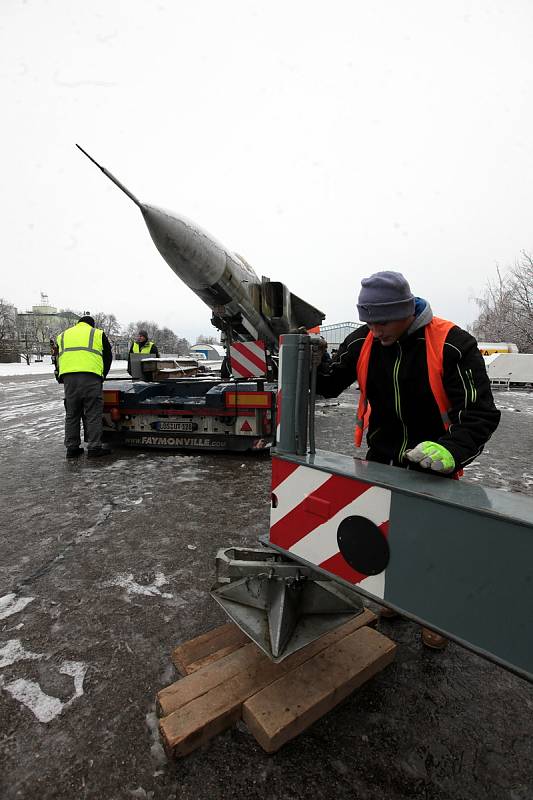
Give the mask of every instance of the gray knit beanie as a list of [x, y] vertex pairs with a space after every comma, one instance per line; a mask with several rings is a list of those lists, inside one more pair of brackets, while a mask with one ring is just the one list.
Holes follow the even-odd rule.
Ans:
[[361, 281], [362, 288], [359, 295], [357, 308], [359, 312], [359, 317], [362, 322], [385, 322], [407, 318], [414, 314], [415, 306], [415, 300], [407, 281], [401, 273], [393, 271], [380, 271]]

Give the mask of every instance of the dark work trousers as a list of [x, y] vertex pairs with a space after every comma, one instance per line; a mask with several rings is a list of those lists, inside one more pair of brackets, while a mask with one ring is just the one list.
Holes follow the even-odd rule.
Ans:
[[70, 448], [80, 447], [80, 424], [83, 415], [85, 425], [86, 437], [89, 449], [101, 447], [103, 406], [102, 389], [102, 379], [95, 374], [85, 373], [68, 373], [63, 376], [64, 387], [65, 423], [65, 447]]

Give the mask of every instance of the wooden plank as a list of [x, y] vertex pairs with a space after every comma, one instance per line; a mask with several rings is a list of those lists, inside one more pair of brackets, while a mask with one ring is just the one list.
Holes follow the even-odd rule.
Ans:
[[259, 650], [254, 643], [250, 642], [242, 647], [223, 658], [174, 682], [157, 693], [156, 704], [159, 716], [165, 716], [181, 708], [224, 682], [241, 673], [244, 667]]
[[174, 664], [180, 674], [186, 675], [198, 668], [198, 665], [191, 670], [191, 666], [208, 658], [218, 651], [224, 650], [220, 658], [249, 642], [249, 638], [244, 634], [238, 626], [233, 623], [228, 623], [205, 633], [176, 647], [173, 651], [171, 657]]
[[318, 653], [377, 618], [372, 612], [366, 610], [341, 626], [316, 640], [279, 663], [274, 663], [253, 643], [246, 645], [217, 662], [195, 672], [158, 693], [158, 706], [165, 716], [160, 721], [160, 731], [167, 753], [182, 756], [188, 754], [213, 736], [229, 727], [241, 717], [242, 704], [251, 696]]
[[243, 704], [242, 719], [263, 749], [270, 753], [277, 751], [282, 745], [302, 732], [334, 707], [351, 693], [394, 660], [396, 646], [391, 640], [374, 630], [367, 627], [354, 632], [318, 654], [251, 697]]
[[[166, 716], [242, 672], [248, 670], [257, 669], [260, 664], [272, 664], [269, 658], [253, 643], [248, 640], [248, 644], [215, 663], [210, 665], [174, 682], [157, 693], [157, 705], [160, 716]], [[286, 659], [279, 664], [293, 663], [291, 659], [295, 657], [301, 658], [300, 653], [307, 652], [309, 647], [316, 647], [320, 649], [365, 625], [374, 624], [377, 619], [376, 615], [366, 608], [361, 614], [351, 618], [343, 625], [327, 634]], [[310, 651], [307, 657], [311, 657], [315, 653]], [[319, 645], [327, 636], [329, 640]], [[294, 662], [301, 663], [301, 659]]]
[[250, 641], [249, 637], [245, 636], [245, 641], [239, 644], [235, 643], [231, 645], [221, 648], [221, 649], [187, 665], [187, 673], [188, 675], [211, 664], [220, 659], [225, 657], [246, 644], [251, 642]]

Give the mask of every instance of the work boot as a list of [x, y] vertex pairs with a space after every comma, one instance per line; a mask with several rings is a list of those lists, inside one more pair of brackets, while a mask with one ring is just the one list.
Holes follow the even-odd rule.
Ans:
[[[422, 643], [427, 647], [434, 650], [444, 650], [448, 644], [448, 639], [441, 635], [425, 627], [421, 627], [421, 635]], [[378, 612], [380, 619], [392, 620], [401, 616], [398, 613], [387, 607], [382, 606]]]
[[421, 635], [422, 643], [427, 647], [434, 650], [443, 650], [447, 647], [449, 639], [427, 628], [421, 627]]
[[66, 455], [66, 459], [76, 458], [82, 455], [84, 452], [83, 448], [79, 447], [71, 447], [67, 448]]
[[98, 457], [110, 455], [112, 451], [110, 447], [104, 444], [103, 444], [96, 448], [89, 448], [86, 455], [90, 458]]

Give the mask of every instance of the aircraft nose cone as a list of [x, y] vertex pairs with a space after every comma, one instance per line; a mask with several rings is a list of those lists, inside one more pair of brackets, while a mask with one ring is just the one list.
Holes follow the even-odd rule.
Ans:
[[227, 256], [225, 250], [215, 239], [188, 220], [170, 211], [156, 207], [143, 204], [140, 209], [153, 241], [161, 255], [177, 275], [192, 289], [201, 289], [211, 286], [218, 281], [224, 272]]

